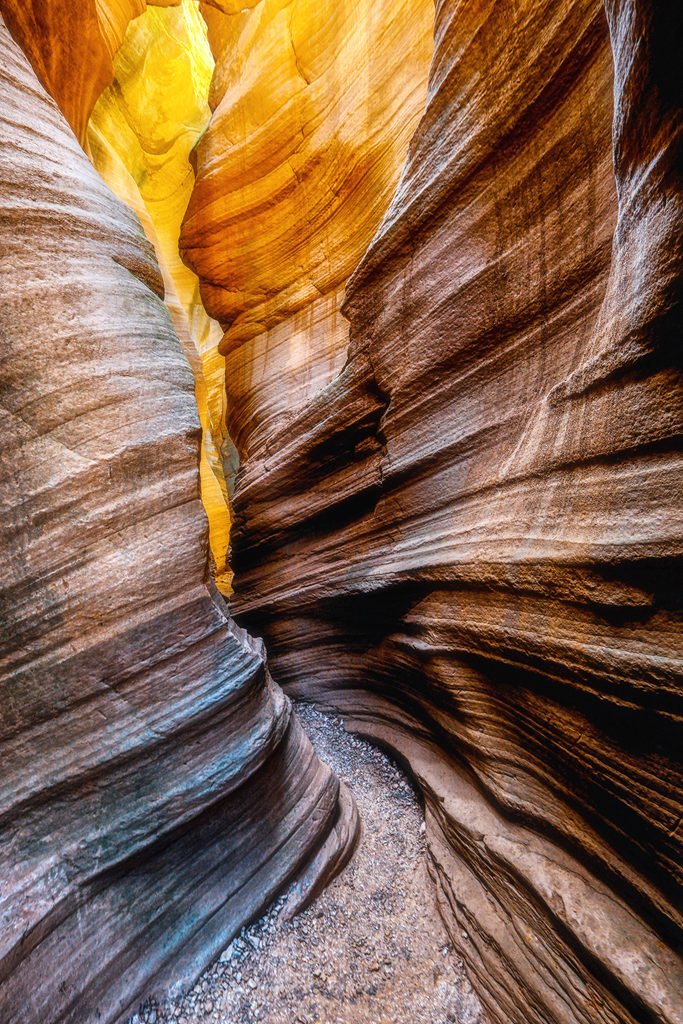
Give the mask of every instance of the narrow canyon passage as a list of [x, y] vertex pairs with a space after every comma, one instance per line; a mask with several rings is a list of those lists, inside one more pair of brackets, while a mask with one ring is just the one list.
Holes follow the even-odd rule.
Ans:
[[346, 734], [338, 718], [298, 703], [295, 710], [317, 753], [353, 791], [363, 825], [359, 847], [348, 867], [325, 890], [312, 905], [290, 923], [283, 918], [288, 893], [281, 897], [266, 916], [240, 933], [185, 997], [162, 1006], [150, 1003], [131, 1019], [129, 1024], [215, 1024], [219, 1022], [249, 1024], [485, 1024], [481, 1008], [440, 918], [424, 834], [424, 820], [417, 796], [400, 769], [387, 756], [363, 740]]
[[0, 1024], [191, 1024], [683, 1024], [683, 691], [680, 325], [683, 267], [683, 100], [677, 68], [683, 43], [680, 2], [661, 0], [0, 0], [0, 910]]
[[231, 575], [227, 561], [230, 528], [229, 497], [237, 467], [237, 455], [226, 428], [225, 360], [217, 351], [222, 332], [218, 323], [207, 316], [199, 294], [199, 282], [181, 260], [177, 240], [195, 180], [189, 154], [212, 116], [207, 99], [215, 63], [206, 36], [206, 26], [195, 0], [185, 0], [176, 7], [149, 7], [129, 23], [113, 61], [113, 81], [100, 96], [88, 120], [85, 149], [104, 181], [138, 216], [153, 247], [163, 276], [165, 301], [194, 376], [196, 399], [202, 431], [200, 454], [200, 483], [202, 500], [208, 519], [213, 578], [221, 592], [229, 594]]

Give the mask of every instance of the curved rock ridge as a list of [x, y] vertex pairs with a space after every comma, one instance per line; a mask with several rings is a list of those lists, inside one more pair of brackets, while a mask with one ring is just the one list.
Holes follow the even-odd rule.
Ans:
[[196, 277], [180, 260], [177, 237], [194, 181], [188, 154], [210, 118], [207, 100], [213, 62], [196, 0], [77, 0], [0, 0], [0, 7], [15, 38], [20, 42], [41, 82], [57, 102], [96, 167], [112, 190], [136, 211], [155, 249], [164, 279], [165, 299], [195, 375], [195, 392], [204, 434], [200, 467], [202, 499], [209, 519], [211, 550], [218, 587], [229, 594], [231, 575], [227, 562], [230, 520], [228, 490], [233, 480], [226, 481], [224, 466], [234, 475], [238, 458], [225, 429], [225, 360], [216, 350], [223, 331], [207, 316], [200, 299]]
[[207, 588], [208, 537], [198, 486], [199, 427], [191, 374], [164, 303], [160, 271], [136, 216], [106, 188], [0, 18], [0, 423], [0, 543], [2, 548], [0, 679], [0, 1021], [27, 1024], [84, 1024], [122, 1020], [142, 996], [174, 990], [192, 981], [243, 924], [259, 912], [290, 878], [302, 872], [301, 901], [348, 855], [357, 827], [354, 807], [332, 772], [318, 761], [283, 695], [268, 676], [263, 649], [229, 619], [219, 595]]
[[[675, 2], [609, 0], [606, 12], [597, 0], [526, 0], [516, 5], [438, 0], [428, 102], [389, 210], [347, 289], [343, 311], [351, 323], [348, 359], [340, 374], [285, 423], [254, 423], [247, 395], [240, 444], [247, 452], [233, 504], [234, 614], [266, 640], [272, 666], [289, 691], [343, 711], [346, 724], [389, 746], [409, 763], [426, 797], [429, 838], [446, 921], [495, 1024], [679, 1024], [683, 1019], [681, 958], [681, 622], [677, 592], [681, 563], [681, 390], [675, 354], [682, 262], [680, 82], [673, 73], [680, 21]], [[214, 175], [219, 175], [219, 110], [214, 116]]]
[[252, 450], [256, 434], [266, 434], [282, 423], [336, 376], [345, 361], [349, 326], [339, 311], [344, 286], [379, 225], [398, 180], [409, 140], [425, 104], [427, 75], [432, 49], [433, 0], [265, 0], [245, 4], [221, 0], [200, 5], [217, 62], [209, 98], [214, 116], [196, 148], [196, 181], [180, 237], [181, 256], [199, 274], [205, 308], [224, 327], [229, 433], [243, 456]]
[[85, 141], [88, 118], [101, 92], [113, 79], [113, 58], [120, 45], [129, 22], [145, 10], [146, 0], [28, 0], [0, 0], [0, 11], [9, 29], [28, 57], [40, 82], [54, 99], [81, 143]]
[[197, 277], [182, 263], [178, 249], [180, 226], [195, 181], [189, 154], [209, 121], [208, 91], [214, 64], [206, 36], [207, 29], [194, 0], [182, 0], [180, 6], [165, 10], [149, 8], [129, 25], [114, 61], [114, 81], [99, 98], [88, 123], [86, 151], [110, 188], [138, 213], [148, 238], [153, 242], [164, 280], [165, 299], [195, 377], [195, 391], [202, 427], [200, 474], [202, 499], [209, 521], [209, 537], [217, 587], [229, 594], [231, 573], [226, 565], [230, 524], [228, 491], [232, 480], [226, 478], [223, 463], [229, 466], [228, 477], [236, 471], [236, 454], [226, 431], [225, 359], [217, 352], [222, 333], [220, 326], [208, 317], [202, 305]]

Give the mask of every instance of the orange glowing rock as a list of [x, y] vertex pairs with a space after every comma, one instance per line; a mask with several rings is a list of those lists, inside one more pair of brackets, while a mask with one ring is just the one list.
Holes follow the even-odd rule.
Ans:
[[121, 42], [128, 23], [145, 10], [145, 0], [32, 0], [31, 4], [23, 0], [2, 0], [2, 13], [7, 26], [28, 57], [38, 78], [57, 103], [80, 142], [84, 142], [88, 119], [98, 97], [113, 78], [112, 60]]
[[221, 349], [226, 355], [230, 434], [244, 452], [255, 429], [291, 413], [334, 377], [346, 358], [348, 328], [339, 311], [344, 285], [377, 229], [397, 183], [410, 138], [424, 106], [432, 39], [433, 3], [429, 0], [378, 3], [374, 0], [262, 0], [257, 4], [225, 1], [201, 5], [217, 63], [209, 99], [214, 115], [196, 150], [197, 180], [180, 237], [183, 257], [200, 275], [205, 306], [226, 330]]
[[136, 211], [155, 248], [164, 279], [165, 299], [195, 378], [195, 390], [203, 434], [200, 470], [202, 498], [210, 525], [210, 541], [218, 585], [229, 591], [230, 575], [226, 565], [230, 523], [227, 489], [221, 453], [229, 460], [230, 443], [225, 434], [225, 361], [216, 349], [221, 337], [220, 327], [206, 315], [200, 299], [197, 278], [179, 259], [178, 244], [179, 228], [195, 181], [189, 154], [211, 117], [207, 99], [214, 64], [206, 36], [206, 26], [193, 0], [186, 0], [169, 10], [149, 9], [129, 25], [114, 59], [114, 81], [97, 102], [89, 123], [86, 148], [100, 174], [115, 193]]

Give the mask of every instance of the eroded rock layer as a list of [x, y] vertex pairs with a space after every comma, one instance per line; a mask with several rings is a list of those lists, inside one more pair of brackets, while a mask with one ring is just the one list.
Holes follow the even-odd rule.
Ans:
[[219, 325], [208, 317], [201, 303], [197, 278], [180, 260], [178, 245], [180, 226], [195, 182], [190, 159], [191, 150], [209, 121], [208, 91], [214, 64], [206, 37], [207, 29], [194, 0], [183, 0], [178, 6], [165, 8], [151, 7], [130, 23], [113, 62], [114, 80], [99, 98], [88, 123], [86, 151], [109, 187], [138, 213], [148, 238], [153, 242], [164, 281], [165, 300], [195, 377], [195, 391], [202, 429], [200, 475], [202, 499], [209, 521], [209, 537], [218, 588], [229, 592], [230, 575], [226, 562], [229, 540], [228, 481], [222, 465], [229, 465], [232, 446], [226, 432], [225, 359], [216, 350], [223, 334]]
[[424, 105], [432, 42], [433, 0], [261, 0], [244, 4], [235, 0], [214, 0], [200, 4], [217, 64], [209, 97], [214, 117], [195, 149], [197, 178], [179, 240], [184, 260], [199, 274], [205, 308], [226, 330], [220, 348], [226, 358], [228, 429], [241, 454], [250, 453], [258, 436], [271, 434], [337, 375], [346, 358], [349, 325], [339, 312], [345, 284], [377, 229], [399, 177], [408, 144]]
[[[265, 638], [277, 675], [298, 695], [313, 696], [343, 710], [346, 723], [392, 747], [409, 762], [424, 792], [435, 871], [451, 932], [492, 1019], [500, 1024], [624, 1024], [683, 1021], [681, 962], [681, 632], [676, 590], [681, 555], [681, 391], [674, 358], [682, 261], [680, 84], [672, 75], [680, 23], [674, 3], [610, 0], [606, 12], [597, 0], [462, 3], [438, 0], [427, 107], [389, 211], [346, 291], [345, 313], [351, 323], [349, 358], [341, 373], [285, 424], [257, 422], [243, 411], [241, 447], [250, 454], [238, 481], [233, 536], [237, 618]], [[207, 295], [218, 295], [230, 279], [215, 252]], [[221, 174], [216, 134], [204, 173]]]
[[201, 491], [210, 526], [210, 545], [218, 588], [229, 594], [231, 576], [226, 558], [229, 540], [229, 500], [224, 465], [233, 473], [237, 459], [225, 428], [225, 362], [216, 349], [222, 334], [219, 325], [208, 317], [200, 301], [196, 276], [179, 260], [178, 241], [180, 226], [194, 181], [188, 153], [210, 117], [207, 98], [213, 63], [197, 0], [0, 0], [0, 9], [15, 39], [20, 43], [41, 83], [55, 100], [108, 186], [137, 213], [156, 253], [164, 281], [164, 297], [195, 376], [195, 391], [203, 433], [200, 468]]
[[[28, 57], [39, 80], [56, 102], [79, 140], [84, 142], [89, 116], [101, 92], [113, 80], [113, 59], [120, 45], [129, 22], [145, 10], [147, 0], [29, 0], [1, 0], [0, 11], [8, 27]], [[176, 4], [180, 0], [159, 0], [161, 5]]]
[[142, 996], [187, 984], [292, 875], [304, 870], [299, 895], [304, 900], [353, 842], [356, 825], [352, 803], [331, 772], [319, 762], [266, 668], [262, 647], [234, 625], [207, 586], [208, 531], [199, 496], [199, 426], [191, 373], [165, 306], [160, 271], [136, 216], [106, 188], [0, 19], [0, 432], [0, 545], [2, 552], [0, 668], [0, 1021], [33, 1024], [108, 1022], [123, 1018]]

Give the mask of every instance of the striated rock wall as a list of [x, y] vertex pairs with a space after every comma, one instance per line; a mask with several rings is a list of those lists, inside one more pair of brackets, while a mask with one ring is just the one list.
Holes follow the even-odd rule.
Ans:
[[148, 237], [153, 242], [164, 280], [165, 299], [195, 377], [195, 391], [202, 429], [200, 473], [202, 499], [209, 519], [209, 539], [218, 588], [229, 593], [230, 575], [226, 562], [229, 539], [228, 481], [223, 467], [234, 451], [226, 432], [225, 359], [216, 350], [223, 334], [219, 325], [208, 317], [202, 305], [196, 276], [181, 262], [178, 247], [180, 227], [195, 180], [190, 160], [192, 148], [210, 120], [208, 95], [214, 64], [206, 36], [207, 29], [194, 0], [184, 0], [176, 7], [164, 9], [150, 7], [129, 26], [114, 59], [114, 82], [101, 94], [88, 123], [86, 150], [108, 186], [137, 212]]
[[[671, 1], [523, 0], [519, 3], [437, 1], [427, 105], [421, 120], [433, 9], [430, 4], [209, 0], [202, 5], [216, 62], [210, 128], [196, 149], [197, 181], [181, 238], [186, 257], [202, 278], [203, 298], [223, 327], [231, 430], [245, 456], [236, 497], [234, 610], [266, 640], [278, 680], [344, 712], [346, 724], [389, 746], [408, 763], [424, 793], [436, 883], [449, 929], [495, 1024], [677, 1024], [682, 1021], [681, 928], [680, 395], [677, 363], [681, 262], [680, 15]], [[4, 27], [0, 39], [0, 215], [3, 600], [1, 657], [3, 800], [0, 810], [0, 1019], [33, 1022], [115, 1020], [143, 994], [182, 984], [312, 855], [298, 887], [304, 899], [346, 855], [354, 836], [353, 808], [332, 775], [317, 761], [265, 670], [263, 654], [206, 590], [207, 539], [198, 492], [198, 427], [190, 375], [164, 304], [160, 273], [137, 221], [105, 188]], [[139, 4], [0, 1], [9, 25], [80, 139], [97, 96], [115, 74], [113, 56]]]
[[[388, 745], [409, 763], [425, 795], [429, 837], [446, 920], [493, 1022], [500, 1024], [623, 1024], [683, 1021], [681, 962], [681, 630], [677, 592], [681, 547], [680, 379], [675, 354], [680, 329], [681, 231], [681, 96], [674, 68], [681, 24], [675, 3], [628, 0], [593, 0], [460, 3], [438, 0], [428, 102], [388, 213], [347, 288], [343, 311], [350, 322], [349, 358], [339, 375], [284, 423], [254, 414], [252, 393], [233, 393], [242, 450], [248, 453], [234, 500], [233, 549], [238, 620], [265, 638], [275, 671], [291, 690], [341, 708], [346, 724]], [[231, 332], [246, 330], [249, 318], [234, 305], [229, 253], [206, 274], [205, 294]], [[200, 162], [193, 218], [201, 211], [202, 175], [221, 176], [219, 105]], [[251, 218], [226, 199], [234, 238]], [[262, 377], [279, 365], [278, 346], [264, 347]], [[237, 295], [261, 280], [259, 264]]]
[[318, 761], [282, 693], [270, 680], [262, 647], [232, 623], [218, 594], [207, 589], [208, 535], [199, 495], [199, 426], [191, 373], [164, 302], [160, 271], [136, 216], [107, 189], [0, 18], [0, 548], [3, 557], [0, 602], [0, 1022], [84, 1024], [122, 1020], [144, 996], [182, 987], [297, 873], [302, 900], [348, 855], [356, 829], [353, 804], [332, 773]]
[[250, 3], [217, 0], [201, 4], [217, 64], [209, 97], [214, 117], [196, 148], [197, 178], [180, 237], [182, 257], [199, 274], [204, 305], [226, 330], [219, 350], [225, 355], [229, 433], [242, 455], [252, 451], [256, 438], [271, 433], [336, 376], [346, 359], [349, 326], [339, 311], [344, 285], [379, 225], [399, 176], [409, 140], [424, 106], [434, 10], [432, 0], [261, 0]]
[[231, 573], [226, 563], [230, 523], [225, 465], [234, 473], [237, 459], [225, 428], [225, 361], [216, 349], [223, 332], [207, 315], [200, 300], [196, 276], [180, 261], [177, 241], [194, 180], [188, 154], [210, 118], [207, 97], [213, 62], [206, 38], [206, 26], [193, 0], [0, 0], [0, 9], [46, 90], [52, 95], [104, 180], [139, 216], [152, 243], [163, 274], [165, 299], [195, 376], [195, 390], [203, 433], [200, 469], [202, 498], [210, 523], [210, 543], [217, 586], [229, 594]]
[[[101, 92], [113, 80], [113, 59], [120, 45], [129, 22], [145, 10], [147, 0], [22, 0], [1, 0], [0, 12], [13, 36], [27, 55], [40, 82], [56, 102], [81, 144], [85, 141], [88, 119]], [[161, 5], [175, 4], [180, 0], [160, 0]]]

